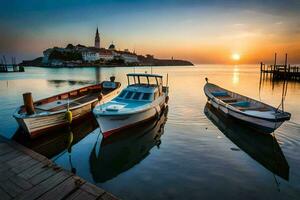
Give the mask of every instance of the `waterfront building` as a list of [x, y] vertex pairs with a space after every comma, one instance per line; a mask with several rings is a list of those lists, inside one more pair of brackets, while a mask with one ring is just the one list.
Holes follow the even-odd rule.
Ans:
[[100, 59], [100, 56], [99, 51], [90, 50], [86, 50], [81, 52], [83, 61], [88, 62], [92, 62]]
[[102, 48], [101, 50], [100, 48], [100, 52], [99, 55], [100, 59], [105, 61], [109, 61], [114, 59], [114, 55], [112, 51]]
[[139, 61], [137, 55], [133, 53], [124, 51], [121, 53], [121, 58], [123, 59], [125, 63], [138, 63]]

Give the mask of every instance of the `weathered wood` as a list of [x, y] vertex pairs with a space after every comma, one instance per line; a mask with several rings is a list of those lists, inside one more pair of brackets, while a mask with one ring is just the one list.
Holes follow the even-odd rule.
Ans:
[[112, 195], [108, 193], [106, 193], [99, 198], [102, 200], [117, 200], [117, 198]]
[[40, 183], [50, 177], [54, 175], [58, 172], [60, 171], [56, 170], [58, 171], [54, 171], [53, 169], [48, 169], [44, 171], [43, 171], [40, 173], [36, 175], [29, 179], [29, 182], [34, 185], [36, 185]]
[[21, 200], [28, 200], [35, 199], [39, 197], [59, 184], [69, 177], [70, 177], [70, 174], [64, 173], [64, 171], [62, 171], [54, 175], [37, 185], [32, 188], [31, 189], [24, 192], [20, 195], [16, 197], [16, 199]]
[[25, 170], [38, 163], [38, 161], [37, 160], [29, 159], [31, 160], [27, 160], [19, 165], [11, 169], [12, 171], [16, 173], [20, 173]]
[[5, 143], [0, 143], [0, 156], [3, 155], [4, 155], [14, 150], [12, 149], [14, 148], [12, 148], [8, 145]]
[[32, 115], [30, 114], [34, 114], [35, 110], [34, 108], [32, 95], [29, 91], [28, 93], [24, 93], [23, 95], [23, 99], [25, 108], [27, 114]]
[[0, 194], [1, 200], [10, 200], [11, 198], [3, 189], [2, 190], [0, 186]]
[[46, 167], [48, 167], [43, 163], [40, 162], [36, 164], [25, 170], [21, 173], [20, 172], [19, 176], [25, 179], [29, 179], [47, 169]]
[[8, 153], [1, 156], [0, 157], [0, 162], [3, 163], [7, 161], [11, 160], [21, 155], [22, 153], [18, 151], [12, 151]]
[[15, 197], [23, 191], [25, 191], [13, 182], [11, 180], [7, 180], [3, 182], [1, 182], [1, 188], [12, 197]]
[[58, 200], [62, 199], [79, 188], [84, 182], [84, 181], [79, 178], [74, 177], [70, 177], [61, 183], [51, 190], [44, 194], [38, 199], [41, 200], [46, 200], [53, 199]]
[[1, 164], [0, 167], [0, 199], [6, 200], [15, 199], [23, 200], [40, 199], [82, 199], [86, 200], [93, 199], [116, 199], [116, 197], [93, 185], [76, 176], [70, 172], [64, 170], [45, 157], [15, 142], [4, 139], [0, 135], [0, 148], [1, 152], [0, 159]]
[[65, 199], [68, 200], [93, 200], [98, 199], [98, 197], [90, 194], [90, 193], [87, 192], [81, 189], [77, 190]]
[[87, 182], [88, 183], [83, 184], [81, 188], [83, 190], [95, 196], [100, 196], [104, 194], [106, 192], [103, 189], [99, 188], [92, 184]]
[[17, 185], [24, 190], [27, 190], [33, 187], [33, 185], [31, 184], [23, 178], [18, 176], [19, 175], [14, 175], [16, 176], [12, 176], [8, 179]]

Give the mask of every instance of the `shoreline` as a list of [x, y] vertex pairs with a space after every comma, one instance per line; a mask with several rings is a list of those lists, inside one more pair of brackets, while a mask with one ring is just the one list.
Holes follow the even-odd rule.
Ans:
[[172, 67], [181, 66], [196, 66], [193, 64], [191, 65], [74, 65], [66, 66], [68, 65], [59, 66], [55, 66], [37, 65], [25, 65], [27, 66], [21, 65], [26, 68], [27, 67], [33, 67], [50, 68], [80, 68], [97, 67], [111, 68], [116, 67], [167, 67], [174, 66]]

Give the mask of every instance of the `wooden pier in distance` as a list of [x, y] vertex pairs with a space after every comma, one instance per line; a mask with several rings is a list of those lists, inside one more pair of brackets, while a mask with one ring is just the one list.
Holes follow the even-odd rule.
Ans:
[[81, 199], [88, 200], [113, 200], [117, 198], [101, 189], [66, 170], [62, 169], [50, 160], [43, 156], [13, 141], [5, 139], [0, 136], [0, 200], [7, 200], [13, 199], [24, 200], [40, 199], [47, 200], [58, 200], [62, 199], [71, 200], [77, 200]]
[[16, 60], [13, 56], [12, 61], [12, 63], [10, 64], [7, 63], [6, 60], [5, 56], [2, 57], [4, 58], [0, 60], [0, 73], [17, 72], [23, 72], [25, 71], [23, 66], [20, 66], [16, 64]]
[[270, 77], [274, 80], [291, 80], [300, 81], [300, 66], [293, 66], [289, 64], [287, 64], [287, 55], [286, 53], [285, 64], [281, 64], [281, 65], [276, 63], [277, 55], [275, 52], [275, 60], [273, 65], [266, 65], [265, 63], [261, 62], [261, 64], [260, 68], [261, 74], [270, 74]]

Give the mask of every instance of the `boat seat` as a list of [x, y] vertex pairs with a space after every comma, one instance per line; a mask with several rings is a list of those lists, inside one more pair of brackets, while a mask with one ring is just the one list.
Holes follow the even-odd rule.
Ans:
[[229, 96], [227, 92], [225, 91], [215, 91], [210, 93], [212, 94], [212, 95], [216, 97], [225, 97]]
[[226, 103], [230, 103], [237, 102], [237, 99], [230, 96], [222, 96], [224, 97], [219, 97], [219, 99]]
[[256, 111], [269, 111], [271, 110], [265, 107], [262, 107], [252, 106], [250, 107], [238, 107], [240, 108], [236, 107], [240, 110], [243, 111], [251, 110]]

